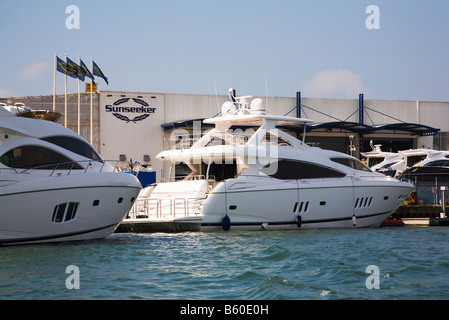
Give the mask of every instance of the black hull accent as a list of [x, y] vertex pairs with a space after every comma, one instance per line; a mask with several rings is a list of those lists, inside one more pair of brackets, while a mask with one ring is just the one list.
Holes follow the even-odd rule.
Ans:
[[[90, 233], [108, 229], [116, 226], [118, 224], [113, 224], [106, 226], [92, 229], [76, 232], [61, 234], [47, 236], [43, 236], [24, 238], [12, 239], [0, 240], [0, 246], [9, 245], [24, 244], [41, 243], [50, 242], [66, 241], [70, 240], [64, 240], [64, 238], [89, 234]], [[79, 240], [82, 241], [84, 240]]]
[[[231, 218], [231, 226], [237, 226], [256, 227], [266, 223], [270, 226], [283, 225], [288, 225], [297, 226], [297, 222], [296, 220], [273, 222], [254, 222], [249, 223], [245, 222], [232, 222]], [[349, 217], [329, 219], [315, 220], [302, 220], [302, 225], [310, 225], [324, 223], [329, 223], [343, 221], [352, 221], [353, 217], [349, 215]], [[357, 222], [365, 218], [369, 218], [384, 215], [390, 212], [383, 212], [379, 213], [361, 216], [357, 216]], [[202, 223], [200, 227], [222, 227], [222, 223], [218, 222], [216, 223]]]

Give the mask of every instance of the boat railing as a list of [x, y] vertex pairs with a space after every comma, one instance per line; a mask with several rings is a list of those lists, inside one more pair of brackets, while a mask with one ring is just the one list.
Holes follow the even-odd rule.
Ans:
[[[95, 172], [102, 172], [105, 170], [105, 166], [108, 162], [112, 168], [112, 172], [117, 171], [117, 167], [119, 162], [118, 160], [83, 160], [81, 161], [73, 161], [63, 162], [41, 165], [33, 167], [27, 168], [14, 168], [8, 167], [4, 168], [0, 168], [0, 173], [4, 170], [9, 170], [17, 174], [25, 174], [36, 173], [36, 172], [48, 174], [50, 178], [53, 174], [58, 176], [85, 173], [95, 170]], [[113, 165], [110, 163], [116, 163]]]
[[146, 198], [138, 198], [129, 212], [127, 219], [161, 218], [174, 218], [196, 216], [200, 213], [200, 208], [202, 205], [205, 198], [152, 198], [154, 199]]
[[248, 179], [252, 178], [261, 179], [266, 179], [275, 180], [281, 182], [286, 182], [297, 181], [303, 183], [307, 183], [311, 181], [323, 181], [331, 179], [334, 180], [340, 180], [347, 179], [347, 177], [332, 177], [320, 178], [300, 179], [293, 178], [289, 179], [280, 179], [267, 175], [251, 175], [243, 174], [238, 177], [239, 179], [244, 178]]
[[[250, 178], [269, 179], [288, 182], [286, 181], [298, 181], [302, 183], [306, 183], [312, 181], [327, 181], [331, 180], [331, 179], [335, 181], [344, 180], [350, 178], [354, 180], [366, 180], [379, 181], [383, 181], [385, 180], [385, 176], [374, 176], [370, 175], [352, 176], [348, 175], [343, 177], [325, 177], [321, 178], [299, 179], [284, 179], [280, 180], [268, 175], [249, 175], [243, 174], [238, 177], [240, 178]], [[404, 179], [399, 180], [402, 181], [413, 183], [409, 180], [407, 181]]]
[[[361, 180], [366, 180], [381, 181], [385, 180], [385, 177], [389, 177], [389, 176], [383, 175], [385, 176], [377, 176], [365, 175], [361, 175], [363, 176], [355, 177], [354, 178], [354, 179]], [[390, 177], [392, 179], [396, 179], [396, 180], [413, 184], [413, 183], [411, 180], [402, 178], [401, 179], [393, 178], [395, 177]]]
[[208, 175], [207, 177], [204, 175], [190, 175], [186, 176], [181, 176], [169, 177], [161, 178], [161, 182], [167, 182], [186, 181], [208, 180], [210, 182], [215, 182], [216, 180], [214, 175]]
[[[211, 138], [207, 145], [209, 146], [220, 145], [245, 145], [248, 141], [251, 136], [256, 132], [251, 128], [244, 131], [240, 129], [236, 129], [234, 130], [230, 129], [224, 134], [218, 133]], [[175, 133], [166, 140], [169, 146], [168, 149], [175, 150], [185, 150], [191, 148], [195, 142], [196, 142], [208, 133]]]

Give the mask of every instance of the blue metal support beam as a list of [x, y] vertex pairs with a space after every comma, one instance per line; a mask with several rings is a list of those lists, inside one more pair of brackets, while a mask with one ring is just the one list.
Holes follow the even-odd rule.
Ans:
[[364, 98], [363, 94], [359, 94], [359, 124], [364, 124]]
[[297, 118], [301, 118], [301, 92], [297, 92], [296, 95], [296, 116]]

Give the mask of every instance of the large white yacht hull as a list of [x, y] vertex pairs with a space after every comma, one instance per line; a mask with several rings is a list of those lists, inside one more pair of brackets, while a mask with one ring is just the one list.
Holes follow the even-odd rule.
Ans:
[[202, 215], [201, 231], [223, 229], [223, 217], [227, 215], [230, 221], [230, 228], [250, 230], [269, 229], [326, 228], [369, 227], [379, 227], [382, 223], [404, 200], [413, 189], [413, 185], [397, 181], [368, 181], [349, 178], [339, 179], [326, 179], [326, 181], [272, 180], [266, 183], [261, 183], [260, 179], [256, 180], [246, 179], [232, 179], [214, 189], [205, 202]]
[[[0, 186], [0, 245], [14, 244], [98, 239], [109, 236], [116, 228], [132, 206], [140, 190], [140, 185], [136, 177], [123, 173], [98, 173], [48, 177], [30, 181], [24, 181], [2, 180], [3, 184], [11, 184]], [[72, 209], [76, 207], [73, 218], [65, 218], [70, 204], [72, 204]], [[65, 208], [65, 213], [61, 210], [61, 216], [57, 217], [59, 207]]]

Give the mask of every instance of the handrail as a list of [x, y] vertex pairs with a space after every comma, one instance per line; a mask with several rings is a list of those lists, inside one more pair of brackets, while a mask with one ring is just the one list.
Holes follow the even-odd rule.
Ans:
[[[188, 175], [186, 176], [181, 176], [169, 177], [161, 178], [161, 182], [167, 182], [186, 181], [195, 181], [206, 180], [206, 176], [204, 175]], [[210, 181], [214, 181], [216, 180], [214, 175], [209, 175], [207, 180]]]
[[[138, 199], [134, 204], [130, 210], [130, 216], [126, 219], [130, 218], [139, 219], [142, 217], [137, 217], [141, 214], [147, 218], [150, 218], [150, 216], [158, 218], [171, 217], [175, 218], [180, 213], [184, 212], [184, 217], [188, 217], [192, 215], [196, 215], [198, 214], [195, 210], [195, 208], [199, 208], [205, 198], [197, 197], [195, 198], [157, 198], [149, 199], [151, 198]], [[196, 200], [197, 204], [194, 203]], [[151, 206], [152, 202], [154, 204]]]
[[[389, 176], [383, 176], [385, 175], [379, 176], [364, 175], [356, 176], [348, 175], [341, 177], [324, 177], [320, 178], [300, 179], [284, 179], [280, 180], [268, 175], [265, 176], [261, 175], [249, 175], [243, 174], [238, 177], [241, 178], [245, 178], [249, 179], [250, 178], [269, 179], [283, 181], [295, 181], [295, 180], [303, 183], [313, 181], [323, 181], [328, 179], [337, 180], [341, 180], [350, 178], [351, 179], [364, 180], [381, 181], [386, 179], [384, 178]], [[410, 180], [404, 179], [400, 179], [402, 180], [396, 179], [400, 181], [410, 182]]]

